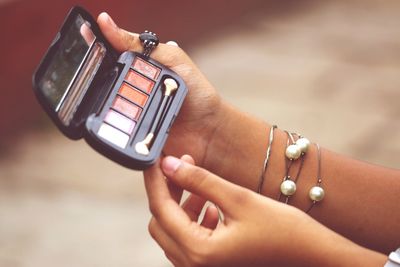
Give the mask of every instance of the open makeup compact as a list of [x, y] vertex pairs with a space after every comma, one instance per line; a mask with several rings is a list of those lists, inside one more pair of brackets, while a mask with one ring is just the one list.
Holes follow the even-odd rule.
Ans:
[[[114, 50], [104, 37], [94, 19], [83, 9], [79, 7], [73, 7], [42, 60], [33, 77], [33, 87], [39, 102], [61, 131], [70, 138], [75, 140], [83, 138], [95, 149], [112, 160], [132, 169], [142, 170], [153, 164], [160, 155], [167, 138], [169, 130], [182, 104], [187, 92], [184, 82], [177, 74], [161, 64], [149, 58], [149, 53], [125, 52], [121, 54]], [[153, 38], [154, 34], [146, 32], [147, 36]]]

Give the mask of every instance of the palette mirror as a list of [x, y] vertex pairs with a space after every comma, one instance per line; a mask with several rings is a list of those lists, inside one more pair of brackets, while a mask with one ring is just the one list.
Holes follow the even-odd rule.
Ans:
[[75, 21], [69, 25], [64, 34], [63, 39], [59, 41], [58, 48], [51, 58], [47, 69], [39, 82], [39, 87], [41, 88], [43, 95], [47, 98], [48, 102], [58, 115], [62, 123], [67, 126], [71, 123], [74, 113], [81, 102], [92, 81], [97, 70], [106, 53], [106, 47], [100, 42], [96, 42], [96, 38], [92, 30], [89, 22], [83, 19], [81, 15], [77, 15]]

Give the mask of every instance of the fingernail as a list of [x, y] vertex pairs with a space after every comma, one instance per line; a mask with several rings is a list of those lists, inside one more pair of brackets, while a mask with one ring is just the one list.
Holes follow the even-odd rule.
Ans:
[[162, 168], [164, 172], [167, 176], [169, 175], [173, 175], [180, 166], [182, 163], [183, 162], [179, 159], [171, 156], [165, 157], [162, 163]]
[[103, 13], [107, 16], [107, 20], [113, 27], [117, 27], [116, 23], [114, 21], [108, 13], [104, 12]]
[[178, 42], [172, 41], [168, 41], [166, 44], [173, 46], [175, 46], [179, 47], [180, 46], [176, 43]]

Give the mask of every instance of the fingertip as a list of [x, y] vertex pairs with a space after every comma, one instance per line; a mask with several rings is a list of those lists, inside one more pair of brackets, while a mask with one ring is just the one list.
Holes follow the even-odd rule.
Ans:
[[108, 13], [103, 11], [104, 12], [102, 12], [98, 15], [97, 19], [98, 23], [100, 21], [104, 21], [107, 16], [109, 16]]
[[97, 19], [97, 22], [102, 32], [105, 36], [111, 42], [113, 42], [116, 37], [117, 37], [116, 32], [117, 27], [115, 23], [111, 18], [108, 13], [104, 12], [100, 13]]
[[159, 168], [160, 168], [160, 163], [162, 160], [162, 158], [158, 158], [154, 163], [147, 168], [143, 170], [144, 172], [153, 170]]
[[102, 12], [98, 15], [97, 19], [97, 23], [98, 23], [100, 27], [107, 25], [109, 22], [109, 17], [111, 17], [107, 14], [109, 13], [103, 12]]
[[119, 28], [109, 14], [105, 12], [99, 14], [97, 20], [98, 24], [102, 32], [105, 37], [117, 51], [123, 52], [124, 51], [130, 50], [133, 46], [135, 39], [134, 35], [131, 33]]
[[160, 160], [158, 159], [154, 164], [147, 168], [143, 170], [143, 176], [146, 184], [150, 182], [150, 178], [151, 179], [158, 176], [160, 172], [161, 173], [162, 173], [160, 169]]
[[194, 161], [193, 157], [187, 154], [186, 154], [182, 156], [181, 159], [183, 161], [192, 165], [195, 165], [195, 161]]
[[116, 23], [114, 21], [111, 17], [107, 12], [101, 12], [98, 17], [97, 20], [98, 23], [102, 25], [106, 25], [107, 24], [113, 27], [117, 27]]
[[219, 211], [217, 207], [213, 205], [209, 205], [211, 206], [208, 206], [205, 212], [203, 220], [201, 223], [201, 225], [207, 228], [211, 229], [215, 229], [217, 226], [220, 220]]
[[167, 177], [169, 176], [170, 177], [174, 175], [174, 174], [177, 170], [182, 164], [183, 162], [182, 160], [172, 156], [166, 156], [168, 157], [164, 158], [161, 164], [161, 166], [162, 170]]
[[178, 43], [174, 41], [169, 41], [165, 43], [168, 45], [179, 47]]

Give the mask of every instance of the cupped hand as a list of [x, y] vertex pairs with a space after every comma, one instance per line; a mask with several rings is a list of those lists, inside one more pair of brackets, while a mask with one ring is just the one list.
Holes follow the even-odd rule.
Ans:
[[[166, 145], [164, 150], [167, 154], [176, 155], [182, 155], [184, 151], [191, 154], [200, 165], [204, 160], [207, 146], [215, 129], [221, 123], [221, 110], [222, 102], [220, 97], [212, 86], [183, 50], [175, 45], [171, 45], [160, 43], [152, 52], [151, 57], [176, 72], [185, 82], [188, 89], [188, 94], [180, 112], [172, 128]], [[143, 48], [140, 42], [138, 34], [129, 32], [118, 27], [107, 13], [101, 13], [97, 20], [101, 30], [104, 35], [115, 49], [120, 52], [129, 51], [142, 52]]]
[[[249, 190], [231, 183], [199, 167], [192, 165], [193, 161], [188, 155], [180, 159], [168, 156], [145, 172], [145, 181], [150, 207], [153, 217], [149, 225], [149, 230], [152, 236], [156, 240], [172, 263], [176, 266], [317, 266], [342, 266], [338, 254], [344, 258], [345, 253], [352, 253], [357, 246], [323, 226], [301, 211], [292, 207], [259, 195]], [[219, 222], [217, 209], [212, 204], [207, 210], [202, 222], [198, 222], [199, 215], [206, 200], [213, 202], [218, 206], [223, 214], [223, 220]], [[193, 193], [182, 206], [179, 204], [183, 189]]]

